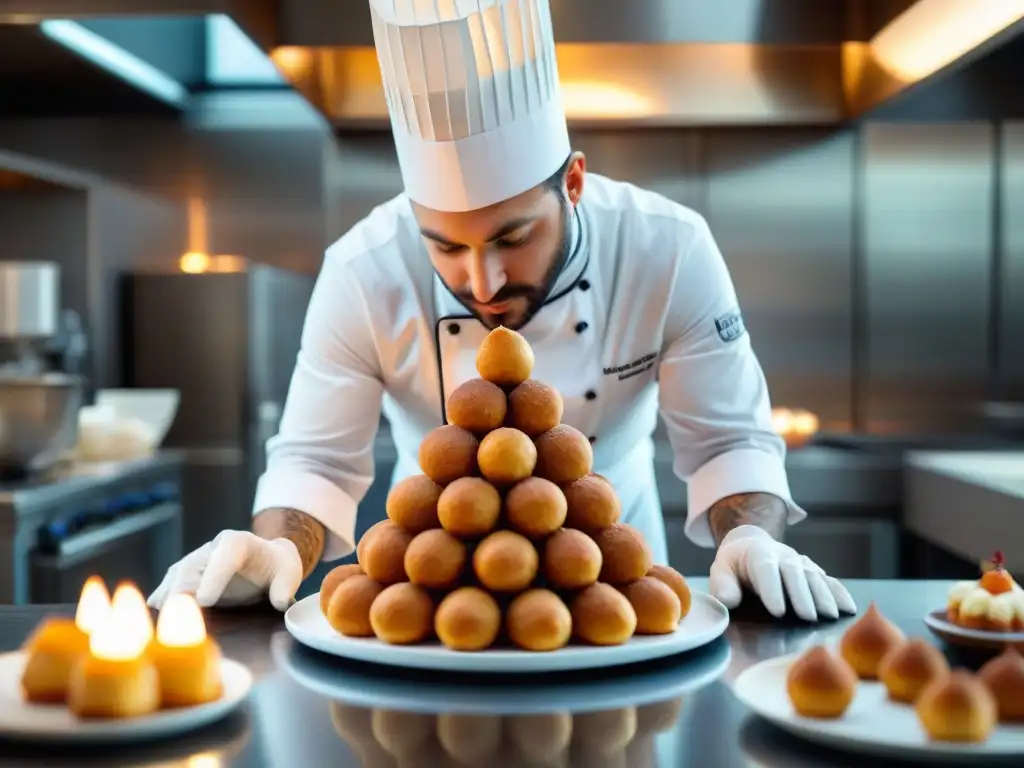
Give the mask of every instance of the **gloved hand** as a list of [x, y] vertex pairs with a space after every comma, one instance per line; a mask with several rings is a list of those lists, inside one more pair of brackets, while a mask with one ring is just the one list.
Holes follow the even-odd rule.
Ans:
[[785, 594], [796, 615], [807, 621], [816, 621], [819, 617], [838, 618], [839, 612], [856, 614], [856, 606], [848, 591], [837, 579], [830, 577], [816, 564], [790, 547], [773, 539], [768, 532], [755, 526], [743, 525], [732, 530], [724, 537], [710, 570], [709, 591], [728, 608], [735, 608], [742, 599], [741, 585], [746, 585], [759, 595], [767, 610], [776, 617], [781, 617], [786, 611]]
[[209, 542], [186, 556], [171, 567], [160, 585], [147, 600], [150, 606], [159, 610], [169, 595], [181, 592], [194, 594], [199, 605], [205, 607], [216, 605], [229, 606], [255, 603], [268, 593], [271, 604], [280, 611], [287, 610], [302, 581], [303, 567], [297, 548], [291, 541], [283, 538], [267, 540], [245, 531], [226, 530]]

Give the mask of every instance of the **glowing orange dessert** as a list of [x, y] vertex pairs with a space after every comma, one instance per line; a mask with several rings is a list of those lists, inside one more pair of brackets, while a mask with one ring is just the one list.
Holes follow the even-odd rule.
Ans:
[[1024, 631], [1024, 591], [1006, 570], [1002, 553], [997, 551], [990, 562], [990, 566], [977, 581], [961, 581], [952, 587], [948, 595], [947, 616], [950, 621], [966, 628], [991, 631]]
[[179, 707], [197, 705], [218, 699], [222, 692], [220, 668], [221, 651], [217, 643], [207, 634], [201, 610], [193, 596], [186, 594], [176, 594], [169, 597], [159, 614], [155, 640], [150, 646], [149, 655], [158, 671], [162, 707]]

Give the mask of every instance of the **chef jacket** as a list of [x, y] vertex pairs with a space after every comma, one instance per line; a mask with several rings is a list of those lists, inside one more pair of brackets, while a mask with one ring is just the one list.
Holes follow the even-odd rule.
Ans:
[[[653, 466], [653, 434], [660, 409], [674, 455], [674, 473], [688, 485], [686, 536], [700, 546], [715, 546], [706, 512], [718, 500], [737, 493], [766, 492], [786, 501], [790, 525], [807, 516], [791, 499], [785, 467], [785, 444], [772, 427], [767, 383], [746, 331], [730, 274], [705, 220], [696, 212], [637, 186], [588, 173], [585, 193], [571, 221], [572, 253], [543, 307], [520, 330], [535, 353], [534, 377], [558, 388], [564, 400], [563, 421], [587, 435], [593, 443], [594, 471], [610, 479], [622, 500], [623, 518], [646, 536], [658, 563], [667, 560], [664, 529]], [[475, 355], [488, 330], [451, 295], [433, 271], [407, 196], [401, 195], [379, 206], [328, 249], [308, 307], [300, 348], [278, 434], [267, 442], [267, 468], [258, 485], [253, 513], [273, 507], [295, 508], [320, 521], [328, 532], [324, 560], [335, 560], [353, 551], [356, 510], [374, 477], [373, 444], [383, 408], [399, 455], [391, 484], [419, 471], [417, 451], [427, 433], [445, 423], [444, 403], [457, 386], [476, 376]]]

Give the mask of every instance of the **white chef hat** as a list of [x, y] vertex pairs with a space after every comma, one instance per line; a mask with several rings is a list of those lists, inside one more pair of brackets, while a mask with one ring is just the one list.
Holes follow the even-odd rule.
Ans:
[[561, 167], [571, 152], [560, 92], [548, 0], [370, 0], [375, 42], [406, 194], [420, 205], [440, 211], [472, 211], [515, 196], [543, 182]]

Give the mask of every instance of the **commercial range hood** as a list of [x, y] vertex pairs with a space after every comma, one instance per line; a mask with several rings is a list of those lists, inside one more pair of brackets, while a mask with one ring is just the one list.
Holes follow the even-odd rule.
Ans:
[[[567, 115], [572, 123], [644, 125], [743, 125], [828, 124], [856, 118], [1003, 45], [1024, 29], [1024, 0], [550, 0]], [[267, 54], [287, 80], [337, 128], [386, 126], [387, 116], [366, 0], [0, 0], [0, 24], [17, 16], [24, 22], [37, 23], [43, 19], [119, 16], [228, 14]], [[392, 0], [397, 3], [414, 3], [428, 0]]]

